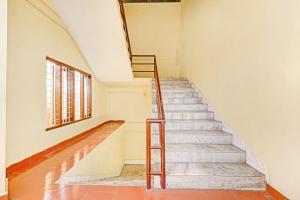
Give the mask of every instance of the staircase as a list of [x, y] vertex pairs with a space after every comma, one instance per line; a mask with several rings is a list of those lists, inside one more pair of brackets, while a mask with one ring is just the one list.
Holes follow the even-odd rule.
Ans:
[[[172, 78], [165, 78], [160, 80], [166, 119], [166, 174], [167, 188], [213, 189], [259, 190], [265, 190], [265, 176], [247, 164], [246, 163], [246, 152], [233, 145], [232, 144], [232, 135], [222, 131], [222, 122], [215, 120], [213, 112], [208, 111], [208, 105], [203, 103], [203, 98], [192, 87], [188, 80], [180, 78], [176, 79]], [[155, 93], [156, 89], [153, 81], [153, 117], [157, 117], [157, 110]], [[154, 169], [160, 169], [158, 152], [154, 153]], [[153, 143], [159, 140], [158, 128], [153, 126]], [[160, 183], [160, 177], [154, 177], [154, 187], [158, 188]]]

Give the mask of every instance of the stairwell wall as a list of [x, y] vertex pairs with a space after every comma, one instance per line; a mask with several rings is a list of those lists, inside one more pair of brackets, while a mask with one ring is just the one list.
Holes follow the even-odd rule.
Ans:
[[9, 0], [8, 5], [8, 58], [7, 93], [7, 166], [20, 161], [36, 153], [85, 131], [101, 123], [107, 119], [106, 110], [106, 89], [105, 85], [97, 81], [93, 74], [93, 109], [92, 118], [50, 131], [46, 132], [46, 72], [46, 55], [87, 72], [92, 73], [87, 63], [52, 6], [45, 1], [30, 0], [26, 1], [14, 0]]
[[181, 3], [128, 3], [124, 5], [128, 25], [129, 33], [133, 54], [152, 54], [157, 55], [157, 59], [158, 63], [160, 76], [165, 77], [176, 77], [180, 76], [179, 54], [180, 44], [180, 25]]
[[299, 130], [300, 118], [300, 109], [298, 105], [300, 100], [300, 59], [299, 55], [300, 49], [300, 31], [299, 14], [300, 4], [297, 0], [286, 1], [282, 0], [253, 0], [249, 1], [223, 0], [212, 1], [208, 0], [185, 0], [182, 5], [181, 50], [181, 59], [182, 75], [188, 78], [202, 91], [218, 112], [242, 139], [264, 165], [269, 183], [289, 198], [295, 200], [300, 198], [299, 186], [300, 178], [299, 170], [300, 162]]
[[151, 86], [152, 82], [151, 79], [143, 78], [145, 79], [136, 79], [132, 82], [115, 84], [108, 84], [107, 93], [107, 111], [109, 119], [121, 119], [125, 120], [124, 129], [125, 134], [124, 145], [124, 163], [140, 164], [145, 163], [146, 141], [146, 122], [145, 124], [146, 119], [151, 118], [152, 108], [152, 93]]

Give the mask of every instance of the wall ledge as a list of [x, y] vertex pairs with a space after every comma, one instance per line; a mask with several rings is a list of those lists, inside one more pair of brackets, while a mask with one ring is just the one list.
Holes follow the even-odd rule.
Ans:
[[35, 154], [21, 161], [11, 165], [7, 167], [6, 172], [6, 176], [9, 177], [14, 176], [14, 175], [27, 170], [33, 167], [49, 158], [49, 154], [51, 156], [55, 155], [63, 150], [76, 143], [84, 139], [92, 134], [94, 130], [104, 125], [111, 123], [118, 123], [122, 124], [126, 122], [123, 120], [110, 120], [105, 122], [104, 122], [84, 132], [72, 137], [57, 144], [53, 146]]

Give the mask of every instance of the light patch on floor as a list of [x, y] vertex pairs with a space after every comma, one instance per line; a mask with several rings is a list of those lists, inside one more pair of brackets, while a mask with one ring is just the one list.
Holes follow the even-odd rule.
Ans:
[[121, 173], [120, 176], [112, 177], [96, 177], [98, 176], [92, 177], [65, 177], [58, 181], [58, 184], [77, 185], [92, 185], [113, 186], [145, 186], [146, 182], [146, 169], [145, 165], [137, 165], [129, 164], [131, 165], [126, 164], [123, 168]]

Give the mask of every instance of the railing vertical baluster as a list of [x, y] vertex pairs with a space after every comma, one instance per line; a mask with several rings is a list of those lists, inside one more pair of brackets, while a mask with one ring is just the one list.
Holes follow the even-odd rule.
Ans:
[[146, 173], [147, 189], [150, 189], [151, 187], [151, 122], [147, 121], [146, 122]]
[[166, 188], [166, 182], [165, 165], [165, 121], [161, 122], [161, 136], [160, 134], [161, 142], [161, 174], [162, 172], [161, 177], [161, 188], [164, 189]]

